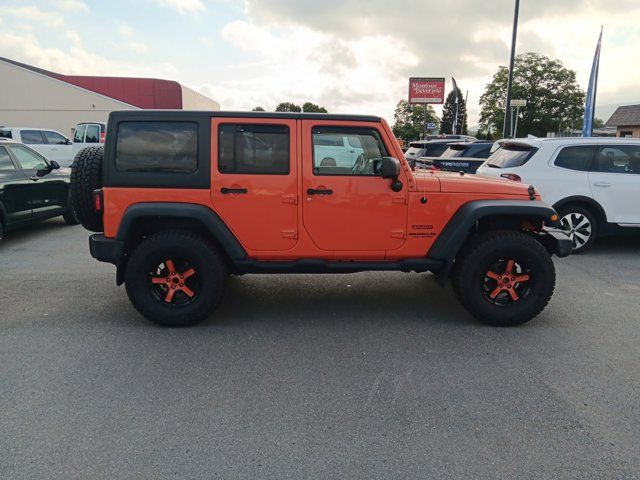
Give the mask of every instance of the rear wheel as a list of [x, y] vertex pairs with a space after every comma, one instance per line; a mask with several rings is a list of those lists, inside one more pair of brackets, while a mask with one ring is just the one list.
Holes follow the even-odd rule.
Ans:
[[63, 218], [68, 225], [76, 225], [80, 223], [74, 205], [71, 193], [70, 191], [69, 193], [67, 205], [67, 211], [63, 214]]
[[567, 232], [573, 243], [573, 253], [580, 253], [592, 247], [597, 238], [598, 230], [598, 224], [595, 215], [589, 210], [583, 207], [577, 206], [568, 206], [560, 209], [559, 214], [563, 229]]
[[555, 269], [549, 253], [540, 243], [522, 232], [510, 231], [494, 231], [482, 234], [468, 245], [456, 260], [452, 276], [455, 294], [465, 308], [483, 323], [496, 326], [514, 326], [527, 322], [539, 314], [546, 306], [552, 296], [555, 285]]
[[160, 325], [170, 327], [181, 327], [193, 325], [207, 318], [218, 305], [223, 295], [227, 274], [225, 263], [218, 253], [200, 236], [186, 231], [168, 231], [155, 234], [142, 241], [131, 254], [125, 273], [125, 281], [127, 293], [134, 307], [148, 319]]

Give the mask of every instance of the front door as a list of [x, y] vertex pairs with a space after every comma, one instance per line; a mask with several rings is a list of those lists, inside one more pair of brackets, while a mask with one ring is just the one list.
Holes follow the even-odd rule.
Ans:
[[624, 144], [616, 145], [603, 145], [599, 148], [593, 170], [589, 174], [589, 178], [593, 196], [605, 210], [609, 222], [621, 224], [640, 224], [640, 210], [638, 206], [638, 196], [640, 192], [640, 145]]
[[6, 215], [5, 221], [8, 225], [30, 220], [32, 215], [31, 208], [28, 197], [29, 181], [23, 173], [16, 166], [12, 160], [5, 146], [0, 146], [0, 204], [4, 210], [2, 214]]
[[[379, 126], [366, 123], [356, 125], [342, 126], [338, 123], [327, 121], [302, 120], [303, 168], [303, 214], [304, 228], [318, 248], [329, 251], [363, 251], [380, 252], [398, 249], [404, 244], [406, 233], [408, 188], [406, 180], [402, 177], [404, 185], [402, 191], [394, 192], [391, 188], [391, 180], [382, 178], [378, 173], [380, 158], [389, 155], [389, 149], [385, 144], [386, 133]], [[331, 157], [327, 156], [326, 144], [342, 145], [346, 152], [337, 152]], [[349, 158], [350, 150], [359, 152], [348, 165], [340, 164], [335, 157]]]
[[298, 203], [297, 190], [297, 121], [290, 119], [226, 118], [213, 118], [212, 123], [211, 143], [212, 173], [212, 199], [214, 208], [245, 248], [258, 251], [281, 251], [291, 249], [297, 243], [298, 235], [297, 208]]

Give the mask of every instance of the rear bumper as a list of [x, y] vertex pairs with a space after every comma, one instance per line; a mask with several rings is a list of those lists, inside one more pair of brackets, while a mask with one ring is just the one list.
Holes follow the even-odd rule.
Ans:
[[546, 227], [540, 233], [540, 240], [550, 253], [555, 254], [559, 257], [565, 257], [571, 255], [573, 248], [573, 243], [567, 234], [562, 230], [556, 228]]
[[106, 237], [102, 234], [94, 234], [89, 237], [89, 249], [92, 257], [99, 261], [113, 264], [119, 266], [122, 258], [124, 246], [124, 242], [116, 240], [115, 239]]

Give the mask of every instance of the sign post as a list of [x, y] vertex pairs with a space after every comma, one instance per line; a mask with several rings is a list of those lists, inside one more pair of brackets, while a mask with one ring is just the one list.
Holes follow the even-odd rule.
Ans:
[[424, 136], [426, 139], [427, 131], [427, 104], [444, 104], [445, 82], [445, 77], [411, 77], [409, 80], [409, 91], [408, 100], [410, 105], [421, 104], [424, 106]]
[[512, 129], [511, 138], [517, 138], [517, 126], [519, 115], [519, 111], [520, 107], [524, 107], [527, 105], [527, 101], [523, 99], [510, 99], [510, 105], [513, 118], [513, 111], [515, 107], [515, 120], [512, 119], [511, 126], [512, 124]]

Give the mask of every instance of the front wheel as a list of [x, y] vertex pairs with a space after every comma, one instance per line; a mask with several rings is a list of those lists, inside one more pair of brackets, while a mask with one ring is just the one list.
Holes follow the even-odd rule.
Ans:
[[219, 304], [223, 294], [227, 275], [227, 268], [222, 258], [202, 237], [187, 231], [167, 231], [151, 235], [140, 243], [132, 253], [125, 270], [125, 281], [127, 294], [135, 308], [148, 319], [160, 325], [170, 327], [182, 327], [194, 325], [207, 318]]
[[555, 285], [555, 269], [549, 253], [539, 242], [522, 232], [510, 231], [492, 231], [480, 235], [470, 243], [455, 261], [452, 277], [455, 294], [464, 307], [481, 322], [496, 326], [513, 326], [525, 323], [539, 314], [547, 305], [553, 293]]

